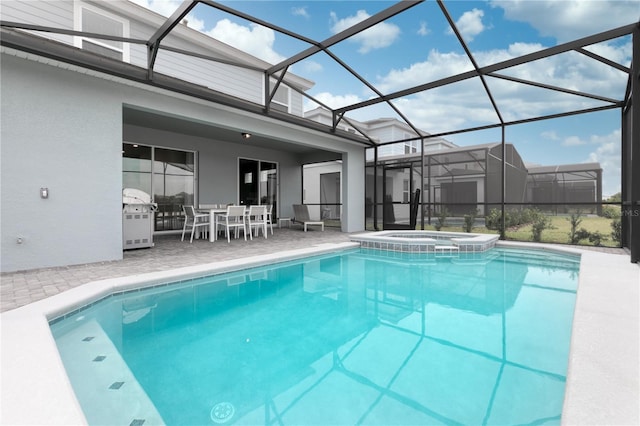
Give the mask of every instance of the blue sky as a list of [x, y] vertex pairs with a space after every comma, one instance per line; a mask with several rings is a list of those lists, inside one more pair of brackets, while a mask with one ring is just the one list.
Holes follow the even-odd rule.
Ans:
[[[460, 31], [476, 62], [481, 66], [520, 56], [569, 41], [636, 22], [640, 19], [640, 2], [599, 0], [531, 0], [445, 1], [444, 4]], [[383, 93], [390, 93], [470, 70], [472, 65], [436, 2], [429, 0], [330, 49], [335, 54]], [[603, 194], [610, 195], [620, 190], [620, 111], [610, 111], [508, 127], [505, 139], [514, 144], [526, 162], [544, 165], [589, 162], [599, 162], [604, 170]], [[226, 5], [318, 41], [323, 40], [395, 3], [386, 1], [221, 1]], [[418, 128], [433, 133], [496, 123], [498, 118], [479, 80], [467, 81], [398, 99], [394, 103]], [[604, 65], [575, 51], [500, 72], [512, 76], [616, 99], [623, 98], [627, 80], [626, 73]], [[203, 5], [198, 5], [188, 17], [189, 26], [271, 63], [275, 63], [306, 48], [307, 44]], [[505, 121], [510, 121], [575, 109], [602, 106], [604, 102], [489, 78], [487, 82]], [[340, 107], [370, 98], [374, 93], [325, 54], [317, 54], [293, 66], [291, 71], [314, 82], [314, 86], [308, 93], [331, 107]], [[590, 51], [628, 67], [631, 59], [631, 38], [626, 37], [588, 47]], [[501, 139], [500, 129], [447, 136], [447, 139], [460, 145], [495, 142]], [[391, 108], [382, 104], [347, 115], [358, 120], [397, 116]], [[133, 0], [166, 16], [174, 11], [181, 0]]]

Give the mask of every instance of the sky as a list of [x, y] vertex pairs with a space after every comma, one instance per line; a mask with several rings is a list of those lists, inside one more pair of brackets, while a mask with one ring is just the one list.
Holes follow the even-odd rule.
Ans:
[[[492, 64], [640, 21], [640, 1], [606, 0], [444, 0], [444, 5], [478, 66]], [[436, 1], [429, 0], [330, 48], [331, 52], [383, 94], [392, 93], [473, 69], [473, 65]], [[603, 169], [603, 192], [606, 197], [620, 191], [620, 109], [506, 127], [505, 140], [513, 144], [527, 164], [548, 165], [591, 162], [599, 162]], [[238, 0], [221, 3], [316, 41], [321, 41], [395, 4], [388, 1], [244, 1]], [[500, 121], [481, 80], [473, 79], [396, 99], [393, 104], [417, 127], [432, 134], [496, 123]], [[499, 72], [506, 75], [593, 94], [608, 99], [623, 100], [627, 81], [627, 73], [594, 60], [579, 52], [570, 52]], [[187, 17], [189, 26], [273, 64], [308, 48], [309, 44], [199, 3]], [[506, 122], [571, 110], [604, 106], [607, 102], [514, 83], [502, 79], [485, 78], [502, 119]], [[290, 67], [290, 71], [316, 83], [307, 93], [333, 109], [370, 99], [376, 93], [328, 55], [320, 53]], [[627, 36], [590, 46], [586, 49], [628, 68], [631, 60], [631, 38]], [[502, 137], [500, 129], [445, 136], [447, 140], [463, 146], [500, 141]], [[379, 104], [346, 114], [357, 120], [400, 116], [386, 104]], [[132, 0], [168, 17], [182, 0]], [[310, 102], [307, 109], [318, 106]]]

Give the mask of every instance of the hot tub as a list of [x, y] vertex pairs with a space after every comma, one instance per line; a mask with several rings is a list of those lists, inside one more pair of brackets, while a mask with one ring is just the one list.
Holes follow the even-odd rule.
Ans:
[[362, 248], [407, 252], [422, 252], [431, 253], [444, 252], [448, 253], [455, 252], [484, 252], [494, 247], [499, 238], [499, 235], [488, 234], [432, 231], [391, 230], [387, 231], [371, 232], [351, 235], [351, 241], [359, 242]]

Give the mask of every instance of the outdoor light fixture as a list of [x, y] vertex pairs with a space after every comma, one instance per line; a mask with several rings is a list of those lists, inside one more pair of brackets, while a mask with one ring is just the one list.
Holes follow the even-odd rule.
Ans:
[[251, 136], [251, 134], [249, 133], [243, 133], [241, 134], [244, 139], [249, 139]]
[[49, 189], [46, 187], [41, 187], [40, 190], [40, 197], [43, 199], [47, 199], [49, 196]]

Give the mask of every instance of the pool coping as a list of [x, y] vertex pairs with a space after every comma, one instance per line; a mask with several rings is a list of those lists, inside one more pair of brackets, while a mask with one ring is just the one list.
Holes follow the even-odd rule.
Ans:
[[[542, 244], [515, 243], [500, 241], [496, 247], [519, 247], [582, 255], [574, 319], [562, 424], [638, 424], [640, 419], [638, 396], [639, 371], [638, 364], [640, 266], [629, 262], [629, 257]], [[49, 327], [49, 320], [117, 291], [132, 289], [143, 283], [147, 286], [159, 285], [170, 280], [186, 280], [209, 274], [219, 273], [358, 247], [358, 242], [335, 244], [329, 243], [301, 249], [132, 276], [95, 281], [34, 303], [0, 314], [1, 345], [0, 360], [2, 372], [0, 401], [2, 406], [0, 424], [38, 424], [83, 425], [87, 424], [66, 373]]]

